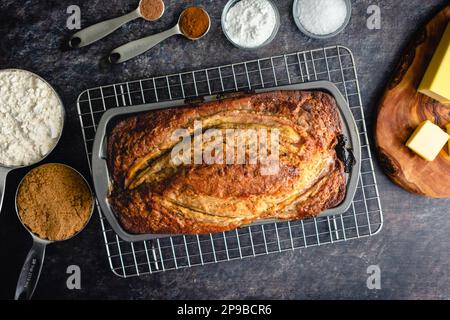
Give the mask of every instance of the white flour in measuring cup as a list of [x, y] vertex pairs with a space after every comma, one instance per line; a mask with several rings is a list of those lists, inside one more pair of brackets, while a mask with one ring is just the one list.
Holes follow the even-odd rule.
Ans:
[[63, 113], [60, 101], [54, 90], [44, 81], [32, 73], [22, 70], [2, 70], [0, 74], [0, 165], [10, 167], [30, 165], [39, 161], [51, 151], [57, 143], [63, 127]]

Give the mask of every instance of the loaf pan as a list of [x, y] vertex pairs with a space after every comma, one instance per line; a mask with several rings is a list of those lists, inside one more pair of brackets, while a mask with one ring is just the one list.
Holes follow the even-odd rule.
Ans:
[[[115, 108], [107, 110], [103, 115], [100, 121], [97, 129], [93, 146], [92, 157], [92, 170], [95, 193], [102, 211], [112, 228], [122, 240], [131, 242], [157, 239], [177, 235], [157, 234], [131, 234], [124, 230], [120, 224], [117, 217], [109, 203], [108, 198], [111, 184], [106, 159], [107, 134], [110, 123], [119, 117], [130, 116], [138, 113], [169, 108], [181, 107], [193, 103], [193, 101], [181, 99], [157, 103], [153, 103], [122, 108]], [[358, 184], [361, 165], [361, 148], [357, 126], [347, 102], [338, 89], [333, 83], [326, 81], [318, 81], [301, 84], [298, 84], [259, 89], [251, 92], [254, 93], [260, 93], [283, 90], [293, 90], [312, 91], [317, 90], [330, 93], [335, 99], [340, 112], [340, 115], [343, 126], [343, 133], [346, 138], [345, 151], [352, 159], [346, 174], [346, 195], [344, 200], [339, 206], [324, 211], [317, 216], [320, 217], [342, 214], [348, 210], [352, 203]], [[214, 101], [237, 96], [241, 94], [248, 94], [248, 92], [235, 92], [229, 94], [200, 97], [194, 102], [205, 102]], [[249, 226], [278, 222], [280, 220], [259, 220]]]

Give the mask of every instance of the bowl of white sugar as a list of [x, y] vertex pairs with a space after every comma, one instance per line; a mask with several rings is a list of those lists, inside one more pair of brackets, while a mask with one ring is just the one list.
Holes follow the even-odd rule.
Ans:
[[293, 6], [293, 14], [296, 25], [304, 34], [312, 38], [321, 39], [331, 38], [342, 32], [349, 23], [351, 16], [351, 0], [295, 0]]
[[49, 83], [34, 73], [19, 69], [5, 69], [0, 71], [0, 210], [1, 208], [7, 172], [14, 169], [28, 166], [38, 163], [51, 153], [56, 146], [62, 134], [65, 117], [65, 112], [61, 98]]
[[248, 50], [257, 49], [269, 44], [277, 35], [280, 25], [280, 17], [279, 12], [275, 4], [269, 0], [230, 0], [223, 9], [221, 21], [222, 25], [222, 29], [227, 39], [235, 46], [239, 48]]

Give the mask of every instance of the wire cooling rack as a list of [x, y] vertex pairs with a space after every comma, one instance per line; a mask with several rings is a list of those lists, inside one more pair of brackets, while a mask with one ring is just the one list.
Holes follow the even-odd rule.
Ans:
[[97, 205], [108, 258], [112, 271], [120, 277], [132, 277], [164, 271], [239, 259], [344, 241], [370, 236], [380, 231], [383, 224], [382, 212], [371, 153], [369, 146], [356, 69], [352, 52], [341, 45], [308, 51], [299, 52], [194, 71], [110, 85], [89, 89], [80, 94], [77, 105], [89, 166], [92, 147], [97, 125], [102, 115], [107, 109], [168, 100], [194, 97], [244, 90], [263, 88], [319, 80], [327, 80], [335, 83], [349, 103], [359, 130], [362, 147], [362, 169], [356, 194], [350, 209], [341, 215], [290, 222], [273, 223], [243, 228], [228, 232], [196, 236], [175, 236], [157, 240], [130, 243], [121, 240], [111, 228]]

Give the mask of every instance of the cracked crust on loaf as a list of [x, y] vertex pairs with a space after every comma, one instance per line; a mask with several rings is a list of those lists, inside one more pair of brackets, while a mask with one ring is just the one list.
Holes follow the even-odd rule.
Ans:
[[[335, 149], [341, 130], [341, 123], [335, 100], [328, 94], [317, 91], [278, 91], [249, 95], [179, 108], [167, 109], [138, 114], [121, 120], [115, 124], [109, 133], [107, 156], [112, 185], [109, 200], [123, 228], [132, 234], [204, 234], [231, 230], [261, 219], [297, 220], [315, 216], [325, 210], [336, 206], [344, 200], [346, 183], [343, 162], [337, 158]], [[261, 164], [207, 164], [175, 166], [170, 160], [170, 152], [177, 142], [171, 139], [173, 131], [182, 127], [193, 134], [195, 120], [201, 120], [204, 130], [213, 128], [224, 131], [228, 129], [278, 129], [280, 133], [280, 152], [278, 173], [271, 175], [261, 175]]]

